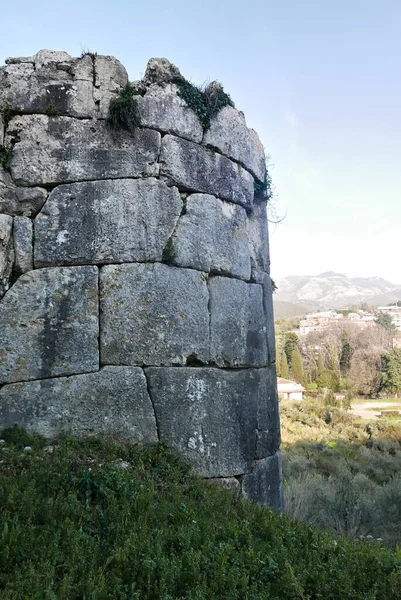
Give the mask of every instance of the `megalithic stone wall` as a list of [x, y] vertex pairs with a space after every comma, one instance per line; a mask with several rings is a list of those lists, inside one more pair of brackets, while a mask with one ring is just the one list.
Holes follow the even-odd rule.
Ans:
[[282, 502], [279, 419], [276, 387], [272, 295], [270, 275], [266, 199], [260, 191], [265, 175], [265, 154], [256, 133], [247, 128], [243, 114], [229, 104], [216, 113], [205, 128], [176, 85], [180, 72], [165, 59], [150, 59], [143, 81], [135, 83], [139, 125], [132, 131], [112, 130], [107, 122], [109, 104], [128, 84], [127, 72], [115, 58], [88, 54], [76, 59], [63, 52], [39, 51], [34, 57], [8, 59], [0, 74], [0, 428], [18, 424], [51, 438], [66, 430], [78, 436], [101, 434], [133, 442], [152, 443], [163, 439], [193, 464], [201, 475], [243, 492], [244, 496], [280, 509]]

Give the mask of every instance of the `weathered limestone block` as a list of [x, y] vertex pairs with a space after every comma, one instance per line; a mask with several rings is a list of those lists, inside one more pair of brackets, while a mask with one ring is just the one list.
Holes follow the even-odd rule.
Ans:
[[158, 439], [154, 412], [147, 390], [146, 379], [141, 369], [129, 367], [105, 367], [100, 372], [66, 377], [6, 385], [0, 391], [0, 429], [18, 424], [30, 431], [38, 432], [48, 438], [54, 438], [62, 432], [69, 432], [78, 437], [94, 435], [103, 435], [133, 443], [155, 443]]
[[268, 272], [270, 271], [269, 240], [268, 235], [267, 202], [256, 203], [255, 201], [252, 208], [252, 211], [248, 219], [248, 229], [249, 247], [251, 258], [251, 264], [253, 268]]
[[0, 304], [0, 384], [55, 376], [94, 371], [99, 369], [98, 342], [99, 325], [98, 320], [98, 271], [95, 266], [67, 268], [50, 268], [31, 271], [21, 276], [7, 293]]
[[243, 113], [230, 106], [224, 106], [211, 121], [210, 127], [206, 132], [204, 136], [203, 143], [217, 149], [227, 156], [239, 162], [255, 176], [259, 180], [263, 182], [266, 168], [265, 163], [265, 155], [263, 147], [255, 131], [247, 128], [245, 117]]
[[27, 217], [15, 216], [14, 221], [13, 233], [14, 241], [15, 269], [18, 274], [25, 273], [33, 269], [33, 222]]
[[257, 412], [257, 402], [260, 380], [255, 375], [255, 370], [243, 370], [235, 372], [224, 371], [214, 368], [160, 368], [152, 367], [145, 370], [148, 379], [150, 392], [155, 410], [160, 439], [165, 441], [192, 464], [203, 477], [226, 477], [243, 474], [251, 469], [256, 446]]
[[245, 279], [249, 279], [251, 274], [251, 267], [247, 231], [247, 216], [245, 210], [240, 206], [222, 201], [213, 196], [201, 194], [192, 194], [185, 201], [185, 213], [180, 220], [174, 236], [175, 264], [186, 267], [190, 267], [208, 272], [212, 271], [230, 274]]
[[168, 84], [172, 79], [181, 76], [179, 69], [166, 58], [161, 58], [153, 57], [148, 61], [143, 81], [146, 85], [159, 84], [159, 85]]
[[27, 115], [14, 118], [10, 124], [6, 137], [11, 145], [11, 137], [21, 140], [14, 145], [11, 167], [11, 174], [16, 182], [26, 185], [46, 185], [79, 181], [147, 176], [158, 175], [157, 159], [160, 147], [160, 133], [149, 129], [136, 129], [134, 134], [124, 131], [119, 131], [117, 136], [112, 134], [105, 121], [79, 120], [68, 117], [53, 118], [42, 115]]
[[266, 338], [266, 327], [263, 306], [263, 293], [262, 286], [224, 277], [214, 277], [209, 280], [210, 302], [210, 315], [211, 345], [210, 360], [223, 367], [265, 366], [268, 360]]
[[146, 94], [142, 97], [138, 97], [138, 108], [141, 125], [177, 135], [200, 144], [203, 136], [203, 129], [196, 114], [192, 111], [181, 97], [177, 94], [177, 86], [173, 84], [165, 84], [165, 86], [154, 85], [147, 89]]
[[250, 208], [252, 205], [254, 193], [254, 181], [252, 176], [238, 164], [217, 153], [186, 140], [170, 135], [163, 137], [160, 158], [160, 174], [166, 177], [183, 189], [211, 194], [225, 200]]
[[257, 459], [264, 458], [273, 454], [279, 449], [280, 443], [280, 425], [276, 373], [274, 365], [267, 368], [255, 370], [255, 378], [258, 382], [258, 387], [259, 393], [257, 397], [257, 439], [255, 457]]
[[8, 288], [10, 276], [12, 271], [14, 260], [14, 254], [12, 237], [13, 221], [12, 217], [4, 214], [0, 214], [0, 299]]
[[35, 267], [59, 264], [84, 264], [150, 261], [161, 261], [164, 248], [173, 231], [182, 210], [182, 202], [176, 187], [169, 187], [162, 181], [152, 178], [140, 180], [126, 179], [88, 182], [61, 185], [55, 188], [35, 221]]
[[95, 87], [94, 92], [94, 98], [99, 106], [98, 118], [107, 118], [110, 100], [119, 95], [120, 91], [128, 84], [128, 75], [125, 68], [116, 58], [109, 56], [93, 55], [93, 61], [94, 83]]
[[[86, 56], [81, 59], [75, 59], [64, 52], [44, 51], [39, 52], [33, 57], [26, 59], [26, 62], [10, 63], [0, 70], [0, 104], [8, 104], [13, 111], [20, 113], [45, 113], [49, 110], [61, 114], [67, 114], [77, 117], [94, 117], [98, 111], [93, 94], [93, 84], [92, 79], [93, 64], [90, 56]], [[75, 70], [80, 74], [75, 78]]]
[[244, 475], [242, 483], [242, 490], [245, 497], [261, 504], [273, 507], [277, 512], [284, 508], [283, 488], [282, 479], [282, 467], [281, 452], [278, 451], [272, 456], [260, 460], [254, 461], [252, 471]]
[[185, 365], [187, 360], [207, 361], [209, 357], [209, 330], [208, 293], [203, 274], [197, 271], [156, 264], [129, 264], [104, 266], [100, 272], [101, 340], [101, 363], [106, 364], [145, 365]]
[[9, 173], [0, 166], [0, 213], [12, 215], [18, 215], [33, 216], [42, 208], [47, 196], [47, 190], [37, 187], [29, 188], [19, 187], [14, 184]]

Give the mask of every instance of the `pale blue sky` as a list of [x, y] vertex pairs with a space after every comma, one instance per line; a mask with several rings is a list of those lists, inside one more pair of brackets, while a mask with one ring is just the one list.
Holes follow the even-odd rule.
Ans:
[[155, 0], [151, 1], [99, 0], [21, 0], [4, 4], [1, 9], [0, 63], [8, 56], [30, 55], [43, 48], [64, 50], [78, 56], [83, 49], [114, 55], [127, 67], [131, 80], [143, 74], [148, 59], [153, 56], [165, 56], [178, 65], [185, 76], [196, 83], [219, 79], [246, 115], [248, 125], [255, 128], [272, 159], [272, 176], [278, 192], [277, 209], [279, 215], [288, 214], [282, 224], [271, 227], [272, 274], [276, 279], [289, 274], [315, 274], [329, 269], [361, 276], [379, 275], [401, 284], [401, 0], [247, 0]]

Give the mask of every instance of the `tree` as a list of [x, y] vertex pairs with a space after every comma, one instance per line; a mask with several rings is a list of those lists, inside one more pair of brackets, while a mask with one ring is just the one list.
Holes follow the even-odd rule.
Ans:
[[375, 323], [379, 326], [385, 329], [389, 334], [393, 336], [396, 332], [396, 328], [394, 324], [390, 315], [390, 314], [383, 312], [379, 312], [376, 319], [375, 318]]
[[297, 335], [294, 332], [290, 331], [285, 334], [284, 341], [284, 350], [287, 360], [289, 367], [293, 366], [292, 365], [292, 358], [295, 348], [298, 348], [299, 340]]
[[284, 353], [282, 354], [281, 365], [281, 377], [285, 379], [288, 379], [289, 377], [289, 369], [286, 354]]
[[305, 376], [303, 366], [302, 357], [300, 352], [297, 347], [293, 350], [292, 357], [292, 363], [291, 368], [293, 376], [296, 381], [301, 384], [306, 385]]
[[397, 394], [401, 392], [401, 348], [395, 348], [383, 356], [382, 359], [383, 370], [382, 374], [381, 389], [393, 394]]
[[341, 354], [339, 362], [341, 374], [345, 376], [348, 372], [350, 367], [352, 352], [351, 345], [349, 340], [349, 336], [348, 332], [344, 331], [342, 333], [342, 343]]
[[375, 396], [379, 392], [382, 382], [382, 374], [381, 370], [382, 364], [381, 359], [383, 350], [379, 347], [366, 348], [360, 347], [354, 353], [352, 357], [348, 380], [352, 389], [361, 394], [371, 396]]

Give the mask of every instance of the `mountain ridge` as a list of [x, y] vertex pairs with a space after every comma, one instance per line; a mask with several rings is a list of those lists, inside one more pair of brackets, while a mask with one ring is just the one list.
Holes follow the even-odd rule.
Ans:
[[277, 281], [278, 288], [274, 298], [275, 302], [284, 302], [321, 309], [339, 308], [362, 303], [366, 303], [376, 306], [401, 300], [401, 284], [394, 284], [379, 276], [369, 277], [350, 277], [346, 274], [339, 273], [332, 271], [326, 271], [318, 275], [290, 275]]

